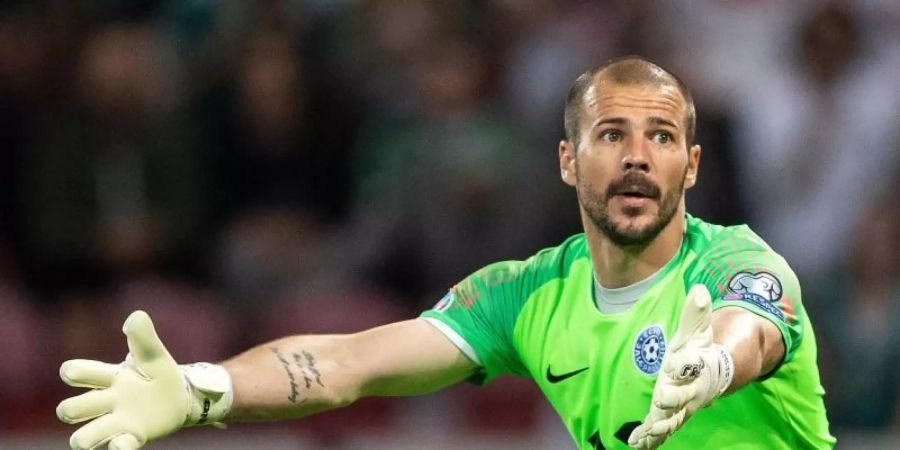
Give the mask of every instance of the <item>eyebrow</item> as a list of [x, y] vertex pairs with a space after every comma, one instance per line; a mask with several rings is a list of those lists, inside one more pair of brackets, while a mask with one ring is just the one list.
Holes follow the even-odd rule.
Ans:
[[[679, 128], [677, 124], [670, 120], [656, 116], [651, 116], [648, 120], [651, 125], [660, 126], [667, 126], [675, 129]], [[618, 125], [622, 125], [628, 122], [626, 119], [619, 117], [613, 117], [609, 118], [603, 119], [594, 123], [592, 127], [595, 128], [599, 126], [609, 124]]]
[[654, 116], [649, 119], [650, 124], [655, 125], [661, 125], [668, 126], [673, 128], [678, 129], [678, 125], [670, 120], [659, 117]]
[[622, 125], [627, 123], [626, 119], [618, 117], [611, 117], [613, 118], [608, 118], [596, 121], [593, 125], [594, 128], [603, 125], [607, 124]]

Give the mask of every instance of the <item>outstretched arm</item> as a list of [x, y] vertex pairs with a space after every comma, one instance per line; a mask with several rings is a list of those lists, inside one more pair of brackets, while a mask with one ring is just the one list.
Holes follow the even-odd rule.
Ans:
[[110, 450], [133, 450], [187, 426], [246, 420], [272, 420], [303, 416], [349, 404], [364, 396], [414, 395], [434, 391], [464, 379], [476, 371], [476, 366], [441, 333], [423, 320], [404, 321], [349, 335], [318, 335], [286, 337], [254, 348], [220, 365], [202, 363], [179, 366], [164, 347], [146, 313], [139, 311], [128, 317], [123, 328], [130, 352], [122, 364], [112, 364], [87, 360], [65, 361], [60, 369], [61, 378], [69, 385], [93, 389], [83, 394], [65, 400], [57, 407], [57, 416], [66, 423], [89, 422], [71, 434], [70, 445], [74, 450], [94, 449], [107, 443]]
[[702, 285], [695, 285], [687, 295], [676, 332], [668, 349], [654, 389], [651, 407], [643, 423], [633, 431], [629, 439], [629, 445], [637, 449], [652, 450], [659, 446], [699, 409], [709, 405], [718, 397], [737, 390], [754, 380], [773, 371], [784, 357], [785, 349], [780, 332], [774, 324], [748, 311], [735, 307], [723, 308], [712, 314], [709, 291]]
[[461, 381], [474, 373], [476, 366], [438, 330], [423, 320], [417, 319], [390, 324], [352, 335], [318, 335], [286, 337], [254, 348], [227, 361], [223, 365], [231, 375], [234, 389], [234, 402], [226, 421], [267, 420], [299, 417], [347, 405], [366, 396], [403, 396], [429, 393]]

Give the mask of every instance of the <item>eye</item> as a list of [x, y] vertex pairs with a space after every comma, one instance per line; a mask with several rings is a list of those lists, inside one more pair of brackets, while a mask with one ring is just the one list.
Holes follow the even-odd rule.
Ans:
[[601, 141], [605, 142], [614, 143], [622, 141], [622, 135], [619, 131], [615, 130], [606, 130], [601, 133], [599, 137]]
[[663, 145], [671, 143], [674, 139], [672, 134], [666, 131], [658, 131], [653, 134], [652, 139], [655, 143]]

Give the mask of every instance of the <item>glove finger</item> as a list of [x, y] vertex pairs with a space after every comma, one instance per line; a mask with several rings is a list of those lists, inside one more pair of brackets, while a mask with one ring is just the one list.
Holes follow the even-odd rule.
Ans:
[[60, 377], [66, 384], [76, 387], [99, 388], [107, 388], [111, 386], [114, 378], [120, 367], [118, 364], [110, 364], [98, 361], [81, 359], [65, 361], [60, 367]]
[[628, 445], [632, 448], [636, 450], [645, 450], [649, 449], [648, 443], [647, 439], [643, 438], [631, 443], [631, 441]]
[[664, 440], [678, 429], [683, 424], [686, 412], [683, 409], [678, 411], [670, 417], [668, 418], [654, 423], [648, 432], [648, 435], [656, 438], [662, 437]]
[[648, 435], [639, 441], [635, 447], [636, 448], [642, 450], [653, 450], [659, 447], [665, 440], [665, 438], [661, 438]]
[[115, 394], [108, 389], [90, 391], [74, 397], [61, 401], [56, 410], [57, 415], [60, 421], [71, 424], [85, 421], [102, 415], [111, 412], [115, 403]]
[[110, 441], [108, 445], [108, 450], [136, 450], [142, 447], [143, 445], [136, 437], [128, 433], [117, 436]]
[[74, 432], [70, 438], [70, 445], [73, 450], [89, 450], [101, 445], [117, 435], [123, 433], [118, 418], [108, 414], [95, 419]]
[[628, 440], [628, 445], [634, 448], [647, 448], [647, 439], [649, 435], [648, 433], [651, 426], [653, 422], [646, 421], [633, 430]]
[[646, 419], [645, 418], [645, 422], [651, 423], [670, 417], [674, 411], [672, 410], [661, 409], [654, 405], [652, 405]]
[[146, 375], [153, 378], [169, 375], [177, 372], [177, 364], [171, 356], [159, 338], [154, 328], [152, 321], [147, 313], [143, 311], [135, 311], [128, 318], [123, 326], [123, 331], [126, 335], [129, 351], [137, 367]]
[[712, 332], [710, 327], [711, 321], [711, 298], [709, 292], [705, 286], [701, 284], [695, 284], [690, 290], [686, 296], [679, 321], [678, 328], [672, 340], [670, 352], [674, 352], [681, 348], [684, 344], [693, 339], [701, 339], [704, 344], [711, 343], [712, 337]]
[[648, 437], [650, 429], [658, 422], [669, 417], [669, 414], [651, 405], [650, 409], [648, 413], [641, 424], [634, 429], [630, 435], [628, 441], [629, 445], [636, 448], [643, 448], [641, 447], [635, 447]]
[[694, 396], [696, 391], [695, 386], [690, 384], [680, 386], [670, 385], [666, 389], [662, 389], [655, 393], [653, 401], [653, 405], [663, 410], [670, 410], [683, 408]]
[[629, 436], [628, 441], [628, 445], [635, 448], [639, 448], [637, 445], [643, 438], [646, 434], [647, 427], [646, 422], [643, 423], [634, 429]]

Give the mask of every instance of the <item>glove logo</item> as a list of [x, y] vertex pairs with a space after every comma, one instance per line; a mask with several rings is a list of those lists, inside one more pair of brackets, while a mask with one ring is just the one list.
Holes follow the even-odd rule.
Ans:
[[643, 373], [647, 375], [655, 375], [659, 372], [666, 349], [666, 343], [664, 334], [662, 328], [657, 325], [652, 325], [643, 329], [638, 335], [635, 341], [633, 349], [633, 357], [636, 367]]
[[210, 411], [211, 403], [209, 399], [205, 398], [203, 402], [203, 408], [199, 419], [197, 423], [199, 424], [203, 424], [207, 421], [209, 412]]
[[746, 272], [740, 272], [732, 277], [728, 287], [733, 293], [740, 294], [750, 294], [758, 296], [769, 302], [776, 302], [781, 298], [783, 291], [780, 281], [773, 275], [767, 272], [760, 272], [753, 274]]
[[697, 378], [700, 374], [703, 368], [705, 368], [705, 363], [703, 359], [700, 359], [698, 363], [691, 363], [683, 365], [679, 375], [677, 378], [680, 380], [691, 380]]

